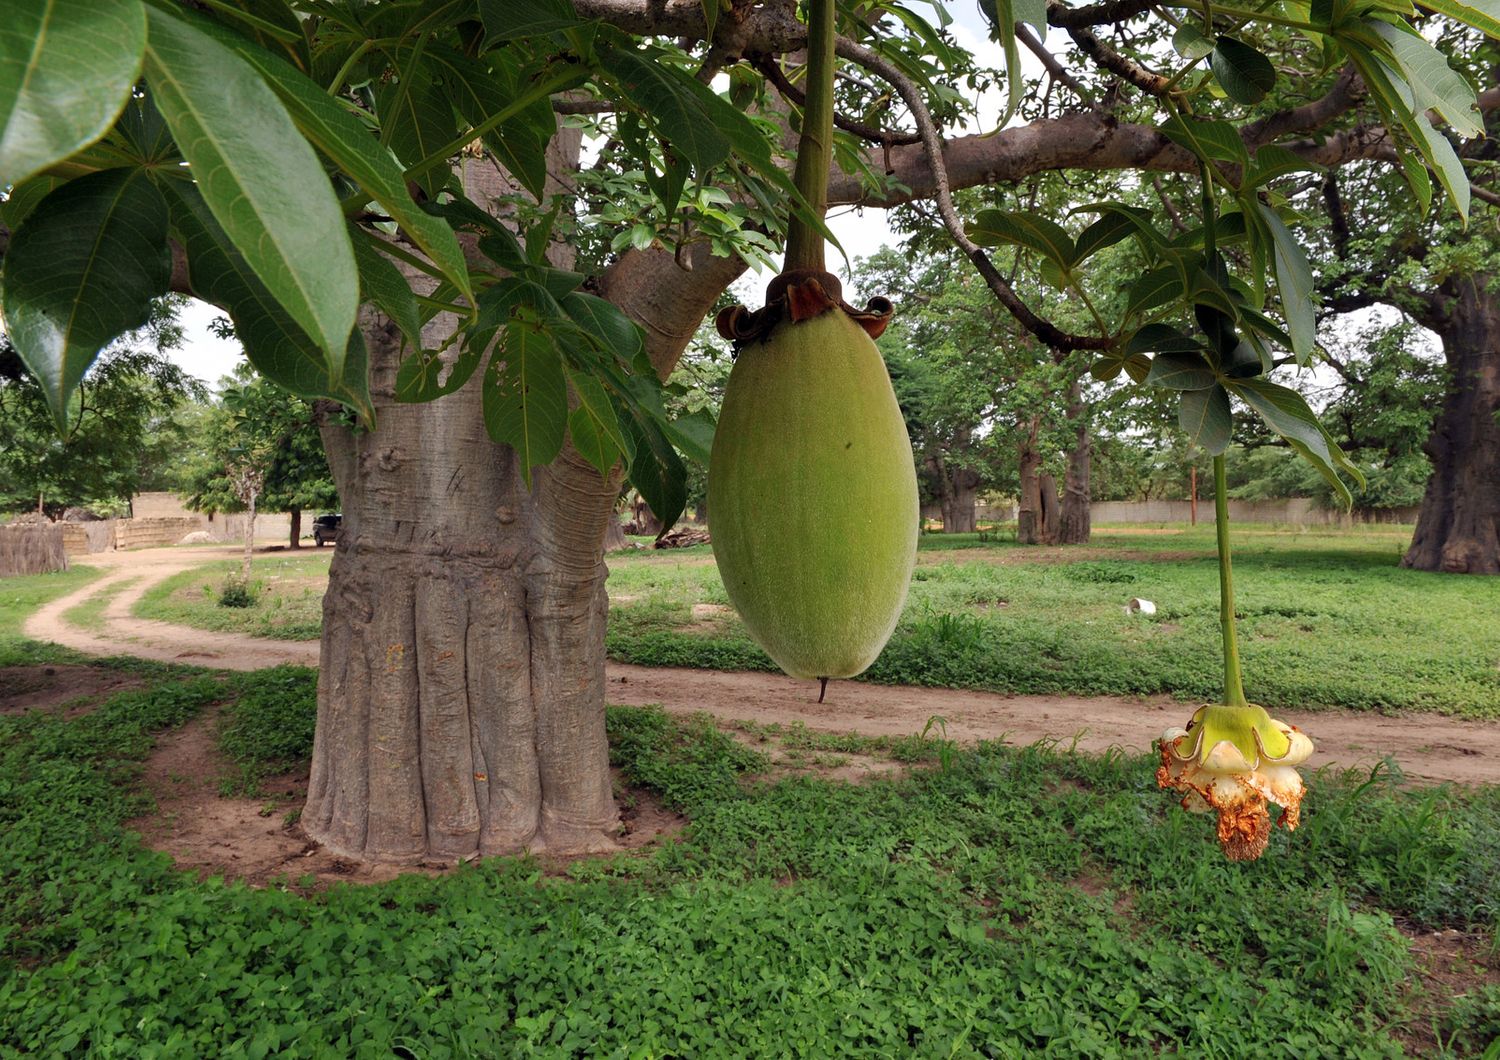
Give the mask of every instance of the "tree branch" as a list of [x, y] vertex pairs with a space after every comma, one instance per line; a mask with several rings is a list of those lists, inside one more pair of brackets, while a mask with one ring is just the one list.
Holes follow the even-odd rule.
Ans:
[[[858, 122], [835, 111], [833, 119], [836, 126], [869, 142], [882, 145], [913, 144], [921, 142], [920, 134], [888, 130]], [[777, 61], [769, 55], [756, 55], [750, 60], [755, 69], [762, 73], [776, 88], [781, 95], [799, 107], [805, 107], [806, 95], [789, 80]]]
[[968, 237], [953, 205], [944, 158], [943, 142], [920, 91], [914, 82], [885, 58], [845, 38], [837, 38], [836, 47], [838, 54], [876, 73], [897, 89], [918, 127], [933, 179], [933, 194], [944, 226], [955, 243], [969, 258], [1000, 302], [1022, 326], [1054, 350], [1105, 349], [1112, 343], [1109, 337], [1071, 335], [1034, 313], [1005, 281], [983, 250]]

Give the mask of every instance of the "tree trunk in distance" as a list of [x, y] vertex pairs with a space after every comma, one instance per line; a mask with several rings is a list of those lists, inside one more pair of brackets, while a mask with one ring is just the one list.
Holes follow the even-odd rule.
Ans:
[[1500, 418], [1500, 294], [1489, 289], [1490, 277], [1482, 274], [1457, 278], [1444, 284], [1444, 312], [1421, 322], [1439, 334], [1451, 377], [1449, 389], [1424, 449], [1434, 465], [1419, 512], [1412, 543], [1401, 566], [1422, 571], [1500, 575]]
[[658, 536], [665, 529], [660, 519], [645, 500], [637, 496], [633, 509], [637, 535]]
[[252, 556], [256, 511], [257, 491], [252, 487], [248, 492], [247, 507], [242, 565], [242, 581], [247, 587], [249, 583]]
[[300, 548], [301, 524], [302, 509], [293, 507], [290, 511], [290, 535], [289, 548], [296, 549]]
[[1080, 380], [1074, 380], [1070, 391], [1067, 418], [1076, 423], [1075, 443], [1068, 455], [1064, 481], [1064, 490], [1055, 541], [1060, 544], [1087, 544], [1090, 538], [1091, 530], [1090, 495], [1091, 444], [1085, 407], [1082, 398], [1082, 385]]
[[1021, 443], [1019, 457], [1019, 477], [1018, 518], [1017, 537], [1018, 543], [1032, 545], [1045, 543], [1046, 530], [1045, 517], [1039, 475], [1042, 462], [1040, 453], [1036, 446], [1036, 425], [1033, 421], [1031, 429]]
[[1049, 545], [1056, 544], [1061, 517], [1061, 508], [1055, 476], [1049, 473], [1041, 473], [1036, 476], [1039, 499], [1041, 537], [1038, 543]]
[[[492, 443], [484, 429], [479, 379], [435, 402], [412, 405], [393, 400], [402, 337], [390, 322], [366, 308], [358, 321], [368, 346], [376, 428], [353, 432], [322, 408], [322, 434], [344, 514], [325, 595], [316, 735], [303, 825], [310, 837], [345, 857], [407, 864], [540, 849], [568, 853], [610, 848], [617, 823], [604, 729], [605, 533], [618, 493], [618, 475], [602, 477], [569, 447], [525, 489], [510, 448]], [[744, 267], [699, 245], [683, 252], [691, 271], [680, 267], [669, 250], [629, 251], [600, 278], [599, 292], [643, 326], [653, 366], [665, 376], [720, 293]], [[484, 204], [514, 188], [473, 187], [496, 174], [489, 161], [464, 162], [471, 197]], [[564, 130], [555, 142], [567, 140], [576, 160], [578, 133]], [[452, 320], [429, 324], [437, 342]]]
[[606, 521], [605, 535], [603, 547], [606, 553], [625, 549], [629, 544], [618, 516], [612, 510], [610, 518]]
[[945, 476], [942, 504], [945, 533], [973, 533], [976, 528], [976, 509], [977, 493], [980, 477], [977, 472], [966, 468], [950, 470]]

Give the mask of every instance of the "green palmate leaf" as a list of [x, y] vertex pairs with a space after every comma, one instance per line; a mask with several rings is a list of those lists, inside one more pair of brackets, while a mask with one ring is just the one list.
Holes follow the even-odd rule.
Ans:
[[362, 121], [287, 62], [269, 54], [205, 19], [194, 24], [231, 48], [257, 70], [274, 91], [303, 135], [368, 194], [411, 238], [443, 276], [465, 296], [472, 299], [472, 289], [462, 251], [450, 226], [440, 218], [424, 212], [409, 193], [401, 167], [388, 149], [382, 146]]
[[1221, 455], [1227, 448], [1232, 434], [1232, 416], [1227, 392], [1222, 385], [1216, 384], [1208, 389], [1183, 391], [1179, 413], [1179, 424], [1190, 438], [1190, 443], [1198, 445], [1214, 456]]
[[620, 44], [611, 44], [600, 48], [600, 58], [604, 69], [637, 106], [658, 128], [663, 139], [671, 143], [700, 173], [711, 169], [729, 157], [731, 141], [724, 131], [714, 124], [715, 109], [707, 97], [718, 102], [718, 97], [689, 74], [666, 61], [661, 49], [651, 48], [640, 50]]
[[1152, 323], [1144, 326], [1134, 334], [1124, 348], [1124, 354], [1129, 355], [1149, 353], [1199, 355], [1203, 348], [1200, 341], [1174, 327], [1160, 323]]
[[599, 380], [586, 373], [569, 369], [566, 374], [579, 408], [584, 409], [594, 422], [598, 431], [620, 452], [628, 452], [630, 443], [621, 425], [615, 406]]
[[1264, 379], [1245, 379], [1229, 384], [1234, 393], [1259, 414], [1269, 427], [1287, 440], [1294, 440], [1306, 446], [1325, 461], [1331, 460], [1323, 430], [1316, 415], [1302, 396], [1295, 391]]
[[990, 18], [992, 35], [1002, 48], [1007, 78], [1007, 100], [1005, 109], [997, 123], [997, 128], [1004, 127], [1015, 114], [1024, 95], [1023, 69], [1015, 29], [1018, 20], [1015, 13], [1012, 0], [982, 0], [982, 7]]
[[145, 67], [155, 99], [215, 219], [271, 295], [324, 352], [332, 378], [343, 375], [342, 362], [359, 301], [357, 273], [339, 205], [316, 154], [294, 126], [280, 102], [257, 73], [235, 53], [181, 19], [153, 7], [150, 13]]
[[586, 23], [578, 16], [569, 0], [479, 0], [478, 7], [487, 37], [492, 43], [566, 30]]
[[382, 137], [399, 160], [407, 167], [406, 176], [422, 186], [429, 197], [435, 197], [450, 177], [448, 160], [438, 154], [453, 138], [457, 130], [457, 124], [447, 92], [435, 79], [427, 63], [408, 56], [402, 63], [399, 80], [387, 83], [377, 94], [377, 108], [381, 118]]
[[700, 0], [700, 4], [704, 17], [707, 40], [712, 41], [714, 36], [722, 0]]
[[1214, 120], [1187, 120], [1175, 115], [1161, 125], [1161, 132], [1171, 140], [1205, 161], [1219, 161], [1243, 165], [1249, 162], [1248, 151], [1235, 126], [1226, 121]]
[[603, 476], [608, 476], [622, 452], [610, 439], [587, 408], [580, 406], [568, 413], [568, 436], [575, 450]]
[[1075, 259], [1076, 249], [1072, 239], [1061, 226], [1045, 218], [1022, 212], [996, 209], [981, 210], [973, 222], [968, 225], [968, 233], [971, 239], [983, 246], [1014, 245], [1032, 250], [1066, 271]]
[[1430, 109], [1441, 115], [1460, 136], [1470, 137], [1483, 135], [1483, 125], [1477, 109], [1474, 89], [1465, 78], [1451, 68], [1446, 58], [1414, 30], [1407, 27], [1399, 28], [1383, 22], [1375, 22], [1371, 27], [1390, 47], [1398, 70], [1414, 94], [1414, 110], [1421, 112]]
[[1245, 105], [1253, 105], [1260, 102], [1275, 84], [1276, 72], [1270, 61], [1258, 50], [1233, 37], [1225, 35], [1218, 38], [1209, 60], [1212, 73], [1230, 99]]
[[38, 176], [10, 189], [8, 196], [0, 205], [0, 223], [14, 231], [41, 202], [44, 198], [66, 182], [61, 177]]
[[1467, 224], [1471, 201], [1471, 186], [1462, 162], [1450, 141], [1434, 129], [1424, 112], [1412, 113], [1409, 124], [1414, 134], [1414, 138], [1438, 177], [1439, 182], [1450, 197], [1462, 221]]
[[601, 349], [609, 350], [624, 363], [633, 362], [644, 350], [644, 335], [640, 328], [612, 303], [592, 295], [575, 291], [564, 296], [561, 300], [562, 309], [585, 332], [594, 338]]
[[1120, 242], [1137, 233], [1137, 226], [1132, 219], [1115, 212], [1105, 214], [1081, 232], [1077, 240], [1072, 264], [1078, 264], [1100, 250]]
[[459, 389], [472, 377], [494, 332], [471, 338], [459, 352], [418, 350], [403, 360], [398, 369], [395, 390], [396, 401], [407, 403], [419, 403], [434, 400]]
[[1307, 160], [1287, 149], [1276, 145], [1266, 145], [1259, 148], [1245, 174], [1243, 187], [1248, 188], [1260, 187], [1280, 177], [1293, 172], [1323, 169], [1319, 164]]
[[1195, 61], [1208, 55], [1215, 49], [1214, 41], [1191, 23], [1185, 23], [1173, 34], [1172, 43], [1175, 50], [1184, 58]]
[[1180, 272], [1175, 267], [1167, 266], [1147, 272], [1132, 283], [1127, 293], [1126, 317], [1144, 313], [1170, 302], [1185, 293]]
[[407, 341], [420, 348], [422, 323], [420, 310], [415, 296], [408, 282], [398, 269], [380, 250], [380, 240], [364, 231], [353, 227], [351, 234], [360, 279], [362, 298], [372, 303], [399, 327]]
[[[1372, 99], [1388, 127], [1399, 126], [1404, 129], [1451, 198], [1463, 222], [1467, 223], [1470, 199], [1470, 187], [1463, 166], [1451, 144], [1433, 129], [1424, 112], [1415, 110], [1416, 100], [1412, 89], [1402, 77], [1360, 40], [1355, 32], [1339, 37], [1346, 52], [1370, 90]], [[1403, 170], [1414, 192], [1421, 198], [1423, 190], [1422, 181], [1414, 176], [1415, 167], [1404, 157], [1404, 150], [1398, 142], [1398, 154], [1402, 159]]]
[[627, 474], [630, 484], [639, 492], [662, 522], [665, 529], [670, 529], [685, 509], [687, 497], [687, 470], [656, 421], [637, 414], [631, 414], [623, 418], [629, 444]]
[[1275, 210], [1265, 204], [1257, 203], [1259, 215], [1269, 231], [1273, 241], [1275, 274], [1291, 341], [1291, 348], [1300, 364], [1310, 361], [1316, 343], [1316, 323], [1314, 303], [1315, 287], [1312, 271], [1302, 248]]
[[1138, 241], [1145, 248], [1149, 248], [1163, 243], [1161, 235], [1155, 229], [1150, 211], [1140, 207], [1129, 206], [1115, 202], [1098, 202], [1075, 208], [1071, 213], [1097, 213], [1109, 216], [1115, 216], [1131, 224]]
[[494, 441], [511, 446], [516, 455], [517, 465], [527, 486], [531, 486], [533, 469], [551, 462], [561, 450], [565, 437], [568, 418], [567, 390], [559, 350], [546, 330], [518, 320], [506, 328], [501, 345], [494, 350], [484, 377], [483, 414], [487, 432]]
[[168, 291], [173, 263], [167, 240], [167, 206], [141, 169], [116, 169], [95, 173], [64, 184], [41, 201], [13, 235], [0, 281], [7, 332], [22, 359], [41, 383], [58, 426], [65, 430], [70, 396], [99, 351], [118, 334], [147, 323], [152, 299]]
[[107, 132], [126, 103], [139, 72], [146, 40], [146, 15], [141, 0], [6, 0], [0, 15], [0, 188], [15, 184], [87, 146]]
[[[493, 68], [452, 49], [433, 45], [425, 53], [427, 60], [442, 78], [444, 91], [468, 124], [477, 128], [490, 117], [506, 109], [517, 94], [511, 70], [503, 65], [507, 57], [502, 54], [495, 56]], [[551, 106], [543, 99], [542, 110], [547, 120], [546, 124], [533, 123], [528, 112], [502, 124], [483, 137], [483, 142], [512, 176], [540, 202], [544, 193], [546, 178], [546, 149], [555, 129]]]
[[229, 314], [247, 357], [260, 373], [299, 396], [311, 399], [322, 397], [341, 402], [355, 411], [368, 426], [374, 423], [374, 409], [370, 398], [364, 342], [357, 329], [351, 332], [339, 370], [332, 369], [320, 344], [304, 331], [266, 287], [210, 211], [197, 185], [167, 178], [160, 184], [169, 204], [172, 231], [187, 253], [190, 286], [196, 296], [223, 309]]
[[1500, 3], [1495, 0], [1478, 0], [1472, 3], [1464, 3], [1459, 0], [1424, 0], [1423, 6], [1439, 14], [1475, 28], [1492, 38], [1500, 39]]
[[1398, 146], [1397, 153], [1404, 179], [1415, 197], [1421, 214], [1425, 215], [1432, 205], [1433, 191], [1431, 178], [1425, 165], [1409, 151]]
[[1162, 352], [1153, 359], [1146, 381], [1147, 385], [1158, 386], [1170, 389], [1186, 391], [1203, 390], [1217, 385], [1217, 374], [1199, 354], [1194, 352]]
[[716, 423], [711, 413], [706, 410], [699, 410], [668, 421], [663, 425], [666, 435], [680, 452], [706, 467], [709, 463]]

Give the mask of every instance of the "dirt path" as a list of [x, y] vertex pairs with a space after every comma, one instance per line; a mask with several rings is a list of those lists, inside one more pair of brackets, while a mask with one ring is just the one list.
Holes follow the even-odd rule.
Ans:
[[[706, 711], [721, 718], [785, 724], [800, 722], [815, 730], [883, 735], [918, 733], [933, 715], [945, 717], [948, 736], [962, 740], [1003, 738], [1018, 745], [1051, 738], [1090, 752], [1115, 747], [1144, 752], [1165, 727], [1185, 723], [1191, 706], [1167, 698], [1004, 696], [990, 693], [839, 682], [830, 685], [826, 703], [816, 704], [816, 685], [778, 675], [650, 668], [609, 663], [606, 700], [621, 705], [661, 704], [674, 714]], [[121, 654], [235, 670], [249, 670], [282, 663], [317, 665], [317, 643], [278, 641], [206, 631], [132, 617], [129, 608], [152, 586], [174, 573], [236, 554], [236, 549], [177, 548], [101, 554], [89, 563], [106, 568], [106, 576], [38, 610], [24, 625], [26, 635], [94, 654]], [[1475, 722], [1424, 714], [1393, 717], [1337, 711], [1287, 712], [1278, 715], [1312, 734], [1319, 750], [1307, 766], [1367, 767], [1387, 755], [1394, 756], [1408, 776], [1426, 781], [1500, 782], [1500, 722]], [[118, 591], [103, 613], [103, 631], [84, 630], [65, 622], [63, 615], [95, 594]]]

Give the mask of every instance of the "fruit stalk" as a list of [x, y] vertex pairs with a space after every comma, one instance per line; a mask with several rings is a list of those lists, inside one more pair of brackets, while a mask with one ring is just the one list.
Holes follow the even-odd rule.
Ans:
[[[796, 187], [816, 217], [821, 218], [826, 214], [828, 177], [832, 161], [833, 111], [834, 22], [835, 0], [809, 0], [806, 81], [806, 101], [803, 111], [797, 158], [793, 176]], [[783, 271], [806, 270], [826, 271], [824, 240], [822, 233], [805, 219], [794, 213], [790, 219]]]

